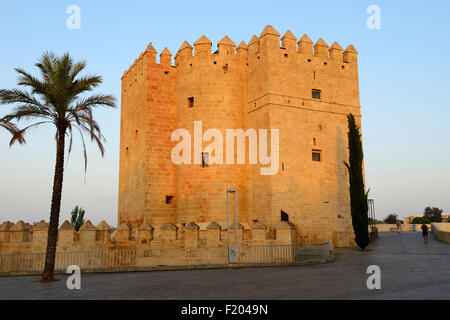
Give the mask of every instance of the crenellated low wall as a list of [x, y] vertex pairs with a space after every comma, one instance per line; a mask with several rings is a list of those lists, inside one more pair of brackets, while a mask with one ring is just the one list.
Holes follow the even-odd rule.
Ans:
[[[167, 223], [157, 228], [145, 223], [133, 228], [126, 224], [113, 228], [103, 221], [95, 227], [90, 221], [86, 221], [79, 231], [75, 231], [71, 223], [65, 220], [59, 228], [57, 246], [57, 252], [82, 252], [100, 250], [139, 249], [188, 248], [224, 247], [228, 246], [228, 231], [217, 223], [202, 224], [202, 228], [198, 225], [192, 222], [186, 225], [178, 225]], [[35, 226], [20, 221], [15, 224], [7, 222], [0, 225], [0, 254], [17, 254], [45, 252], [47, 244], [48, 223], [42, 221]], [[257, 221], [250, 228], [246, 228], [241, 224], [237, 222], [237, 237], [239, 246], [284, 245], [298, 244], [296, 228], [293, 224], [283, 221], [278, 222], [275, 227], [275, 233], [270, 233], [262, 222]], [[230, 228], [230, 245], [235, 246], [235, 227], [234, 222]]]
[[432, 223], [431, 226], [432, 231], [435, 236], [441, 241], [443, 242], [450, 243], [450, 223]]

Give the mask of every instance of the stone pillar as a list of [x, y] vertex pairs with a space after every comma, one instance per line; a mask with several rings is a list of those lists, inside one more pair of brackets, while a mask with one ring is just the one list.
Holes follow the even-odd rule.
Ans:
[[32, 232], [32, 246], [33, 252], [45, 252], [47, 244], [48, 235], [48, 231], [49, 225], [43, 220], [33, 227]]
[[60, 227], [58, 233], [58, 245], [72, 245], [74, 241], [75, 232], [74, 228], [70, 222], [66, 220], [63, 223]]
[[106, 242], [111, 240], [111, 235], [110, 231], [111, 229], [109, 225], [104, 221], [101, 221], [96, 227], [97, 232], [96, 233], [96, 240], [98, 240], [102, 242]]
[[264, 242], [266, 239], [266, 231], [267, 227], [261, 222], [259, 221], [257, 221], [253, 224], [252, 229], [252, 240], [259, 243]]
[[129, 226], [125, 223], [123, 223], [117, 228], [116, 233], [116, 238], [117, 242], [125, 242], [129, 241], [130, 237], [130, 230]]
[[281, 221], [279, 222], [278, 222], [275, 228], [276, 228], [276, 240], [277, 244], [291, 244], [295, 243], [296, 239], [296, 233], [295, 228], [293, 224], [286, 221]]
[[41, 242], [46, 243], [47, 241], [48, 235], [48, 231], [49, 225], [43, 220], [42, 220], [35, 226], [34, 226], [32, 230], [33, 236], [32, 235], [33, 243], [35, 243]]
[[185, 247], [188, 248], [196, 248], [198, 247], [199, 237], [199, 231], [200, 227], [196, 224], [194, 222], [190, 222], [185, 228]]
[[137, 231], [139, 242], [140, 244], [149, 243], [153, 240], [153, 236], [154, 230], [153, 226], [149, 225], [149, 224], [145, 222], [139, 226]]
[[209, 246], [213, 247], [218, 246], [221, 240], [221, 226], [215, 222], [211, 222], [207, 227], [207, 246]]
[[160, 239], [163, 240], [177, 240], [178, 238], [178, 227], [172, 223], [167, 223], [160, 227]]
[[83, 224], [79, 230], [80, 237], [79, 238], [80, 243], [84, 246], [92, 246], [95, 244], [96, 238], [96, 227], [92, 224], [90, 220], [88, 220]]
[[10, 242], [26, 242], [30, 240], [30, 227], [22, 221], [19, 221], [13, 226], [9, 229], [10, 233]]
[[0, 225], [0, 243], [10, 242], [10, 229], [13, 225], [13, 223], [7, 221]]

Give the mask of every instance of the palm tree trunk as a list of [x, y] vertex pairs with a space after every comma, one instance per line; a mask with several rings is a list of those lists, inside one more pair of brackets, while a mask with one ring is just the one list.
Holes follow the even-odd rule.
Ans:
[[60, 210], [62, 193], [64, 166], [65, 140], [65, 128], [58, 128], [58, 135], [56, 155], [56, 160], [54, 176], [52, 199], [50, 216], [50, 220], [48, 232], [47, 250], [46, 251], [45, 264], [42, 281], [54, 281], [54, 274], [56, 250], [57, 241]]

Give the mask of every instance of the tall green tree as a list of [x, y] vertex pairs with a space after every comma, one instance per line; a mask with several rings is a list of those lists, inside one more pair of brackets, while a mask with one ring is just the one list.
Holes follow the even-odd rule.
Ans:
[[68, 138], [68, 153], [70, 153], [72, 146], [73, 133], [79, 133], [83, 148], [85, 173], [87, 168], [87, 157], [84, 134], [88, 135], [97, 145], [102, 156], [104, 155], [104, 145], [105, 139], [98, 124], [93, 117], [93, 109], [100, 106], [115, 107], [115, 98], [110, 95], [97, 94], [89, 96], [89, 92], [103, 81], [100, 75], [79, 76], [86, 66], [86, 61], [74, 63], [68, 52], [59, 57], [52, 53], [45, 52], [35, 65], [40, 71], [41, 79], [34, 76], [19, 68], [15, 69], [19, 76], [18, 85], [27, 88], [23, 89], [0, 90], [0, 104], [14, 104], [13, 111], [2, 119], [7, 122], [26, 120], [30, 122], [27, 126], [20, 130], [21, 138], [31, 128], [47, 124], [54, 126], [55, 130], [56, 152], [56, 160], [54, 174], [47, 247], [42, 281], [53, 281], [54, 275], [55, 258], [63, 183], [65, 150], [66, 146], [66, 138]]
[[79, 231], [80, 227], [81, 228], [85, 221], [84, 214], [85, 216], [85, 210], [82, 208], [77, 206], [72, 210], [71, 215], [71, 223], [76, 231]]
[[429, 207], [429, 206], [424, 209], [424, 217], [429, 219], [431, 223], [432, 222], [442, 222], [442, 216], [443, 210], [439, 208], [435, 207]]
[[347, 117], [348, 121], [348, 135], [349, 161], [345, 163], [349, 173], [350, 193], [350, 198], [352, 222], [355, 235], [355, 242], [361, 249], [365, 249], [370, 244], [370, 239], [368, 229], [368, 191], [366, 194], [365, 190], [363, 174], [363, 153], [361, 135], [353, 114], [349, 114]]
[[396, 224], [398, 219], [398, 215], [394, 213], [392, 213], [388, 215], [383, 221], [387, 224]]
[[430, 224], [430, 222], [431, 222], [429, 218], [423, 217], [416, 217], [412, 220], [411, 224]]

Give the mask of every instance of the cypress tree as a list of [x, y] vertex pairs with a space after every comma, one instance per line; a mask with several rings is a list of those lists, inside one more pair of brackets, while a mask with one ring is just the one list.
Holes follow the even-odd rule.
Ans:
[[366, 194], [365, 189], [363, 175], [363, 152], [360, 132], [352, 113], [347, 116], [348, 122], [348, 130], [349, 163], [345, 162], [347, 168], [349, 173], [350, 193], [350, 198], [352, 222], [355, 235], [355, 242], [361, 249], [365, 249], [369, 245], [370, 241], [368, 226], [368, 191]]

